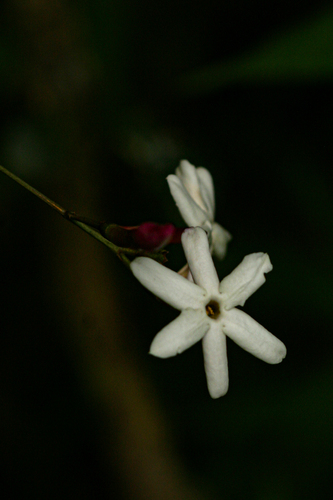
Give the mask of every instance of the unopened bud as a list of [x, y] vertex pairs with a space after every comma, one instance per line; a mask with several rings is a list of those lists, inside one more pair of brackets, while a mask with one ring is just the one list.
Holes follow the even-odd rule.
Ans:
[[133, 230], [132, 237], [136, 244], [141, 248], [145, 250], [159, 250], [164, 247], [170, 243], [180, 242], [180, 237], [179, 230], [173, 224], [169, 223], [163, 224], [159, 224], [152, 222], [146, 222], [141, 224], [137, 229]]
[[176, 228], [172, 223], [160, 224], [152, 222], [145, 222], [138, 226], [127, 227], [114, 224], [104, 224], [99, 228], [104, 236], [118, 246], [124, 248], [140, 249], [148, 251], [157, 251], [163, 248], [170, 243], [181, 243], [181, 235], [185, 228]]

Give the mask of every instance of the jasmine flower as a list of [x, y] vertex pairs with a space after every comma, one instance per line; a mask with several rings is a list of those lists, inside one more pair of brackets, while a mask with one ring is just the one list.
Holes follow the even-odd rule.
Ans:
[[221, 259], [225, 256], [227, 244], [231, 238], [231, 234], [220, 225], [214, 221], [215, 211], [215, 203], [214, 186], [212, 177], [208, 170], [202, 167], [196, 168], [186, 160], [182, 160], [179, 166], [176, 170], [176, 175], [169, 175], [167, 179], [171, 193], [185, 222], [190, 227], [200, 226], [207, 232], [210, 242], [211, 251], [217, 258]]
[[151, 344], [150, 353], [155, 356], [165, 358], [179, 354], [202, 339], [204, 362], [208, 388], [211, 397], [216, 398], [225, 395], [228, 389], [228, 367], [226, 345], [226, 335], [250, 353], [268, 363], [275, 364], [281, 362], [287, 353], [284, 344], [248, 315], [235, 306], [243, 306], [245, 302], [265, 281], [265, 274], [273, 269], [268, 254], [258, 253], [247, 255], [231, 274], [224, 278], [220, 283], [211, 256], [207, 235], [201, 227], [185, 229], [182, 238], [182, 244], [195, 283], [193, 283], [171, 270], [151, 259], [144, 257], [137, 257], [131, 264], [132, 273], [144, 286], [168, 304], [181, 311], [180, 315], [158, 333]]

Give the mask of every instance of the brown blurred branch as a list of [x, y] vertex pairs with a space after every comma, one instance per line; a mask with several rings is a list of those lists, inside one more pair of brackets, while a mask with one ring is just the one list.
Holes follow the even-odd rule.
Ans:
[[[117, 463], [120, 483], [126, 497], [135, 499], [182, 500], [201, 499], [186, 477], [186, 473], [171, 444], [171, 436], [147, 379], [121, 338], [121, 331], [125, 326], [122, 319], [126, 314], [125, 297], [128, 292], [111, 276], [112, 268], [107, 250], [60, 219], [55, 221], [51, 231], [45, 230], [44, 248], [45, 260], [45, 273], [53, 284], [55, 308], [68, 319], [68, 348], [82, 377], [82, 382], [105, 414], [109, 426], [105, 438], [110, 465]], [[17, 42], [24, 53], [27, 107], [32, 113], [57, 124], [57, 132], [64, 155], [63, 163], [68, 168], [57, 170], [58, 193], [56, 187], [51, 195], [59, 199], [69, 198], [79, 211], [84, 204], [84, 213], [91, 214], [98, 210], [98, 173], [93, 169], [94, 145], [89, 134], [89, 115], [86, 111], [86, 98], [93, 86], [92, 68], [94, 64], [93, 56], [83, 42], [82, 17], [61, 0], [36, 0], [32, 2], [17, 0], [12, 6], [12, 13], [21, 37]]]

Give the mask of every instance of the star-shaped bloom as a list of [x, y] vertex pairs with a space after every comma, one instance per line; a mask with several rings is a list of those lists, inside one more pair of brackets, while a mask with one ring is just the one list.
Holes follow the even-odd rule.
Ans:
[[210, 241], [210, 245], [213, 255], [220, 259], [225, 256], [227, 244], [231, 238], [231, 234], [220, 225], [214, 221], [215, 211], [215, 203], [214, 186], [212, 177], [208, 170], [202, 167], [196, 168], [186, 160], [182, 160], [179, 166], [176, 170], [176, 175], [169, 175], [167, 179], [171, 193], [175, 201], [184, 220], [189, 227], [194, 227], [199, 226], [206, 230]]
[[275, 364], [281, 362], [287, 353], [284, 344], [248, 315], [235, 306], [243, 306], [245, 302], [265, 281], [265, 274], [273, 269], [267, 254], [257, 253], [247, 255], [231, 274], [224, 278], [220, 283], [211, 256], [207, 236], [204, 230], [198, 227], [186, 229], [182, 236], [182, 242], [185, 253], [194, 281], [193, 283], [171, 270], [151, 259], [144, 257], [137, 257], [131, 264], [132, 272], [141, 283], [162, 300], [181, 311], [180, 315], [158, 333], [151, 344], [150, 353], [155, 356], [165, 358], [179, 354], [202, 339], [205, 371], [209, 393], [213, 399], [222, 396], [228, 391], [228, 367], [226, 345], [226, 335], [250, 353], [268, 363]]

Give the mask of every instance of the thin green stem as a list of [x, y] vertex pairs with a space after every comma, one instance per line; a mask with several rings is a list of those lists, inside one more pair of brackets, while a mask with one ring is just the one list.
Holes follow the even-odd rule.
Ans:
[[67, 219], [71, 222], [89, 234], [96, 239], [101, 242], [109, 248], [129, 267], [129, 263], [130, 263], [128, 259], [126, 259], [127, 262], [123, 259], [121, 255], [127, 249], [123, 249], [105, 238], [95, 229], [91, 227], [80, 221], [73, 219]]
[[29, 191], [46, 203], [52, 208], [57, 211], [60, 215], [65, 216], [66, 210], [56, 203], [31, 186], [20, 178], [6, 169], [4, 167], [0, 165], [0, 171], [1, 171], [6, 175], [22, 186]]
[[99, 223], [88, 218], [82, 217], [68, 211], [34, 188], [17, 176], [0, 165], [0, 171], [22, 186], [59, 213], [63, 217], [80, 228], [105, 245], [118, 256], [123, 263], [128, 267], [130, 266], [130, 261], [127, 257], [127, 255], [134, 257], [138, 255], [144, 255], [154, 259], [162, 263], [166, 261], [165, 252], [149, 252], [128, 248], [123, 248], [116, 245], [102, 235], [98, 229], [101, 223]]

